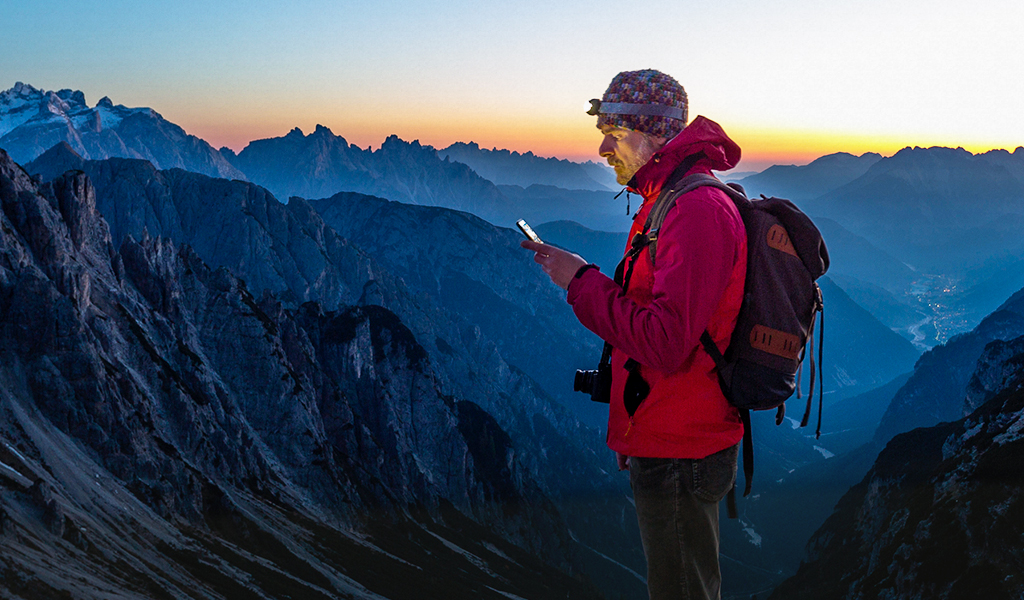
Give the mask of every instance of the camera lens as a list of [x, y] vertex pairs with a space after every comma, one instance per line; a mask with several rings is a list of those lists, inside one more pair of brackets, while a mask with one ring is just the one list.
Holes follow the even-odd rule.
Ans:
[[578, 370], [577, 369], [574, 380], [574, 391], [587, 394], [591, 394], [593, 389], [593, 384], [595, 375], [595, 371], [589, 370], [590, 371]]

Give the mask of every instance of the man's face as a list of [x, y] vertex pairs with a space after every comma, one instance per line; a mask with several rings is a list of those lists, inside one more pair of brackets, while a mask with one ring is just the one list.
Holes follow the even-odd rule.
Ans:
[[664, 145], [665, 140], [648, 135], [637, 131], [605, 124], [600, 129], [604, 137], [599, 149], [600, 156], [606, 159], [609, 165], [615, 169], [617, 181], [620, 185], [626, 185], [637, 171]]

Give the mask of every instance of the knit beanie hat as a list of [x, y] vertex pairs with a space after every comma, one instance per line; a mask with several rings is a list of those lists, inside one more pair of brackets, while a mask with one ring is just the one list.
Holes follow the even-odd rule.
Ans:
[[688, 109], [687, 95], [683, 87], [672, 77], [657, 70], [648, 69], [622, 72], [616, 75], [600, 100], [594, 99], [590, 101], [593, 107], [587, 113], [598, 116], [597, 127], [608, 125], [639, 131], [657, 137], [672, 139], [686, 126]]

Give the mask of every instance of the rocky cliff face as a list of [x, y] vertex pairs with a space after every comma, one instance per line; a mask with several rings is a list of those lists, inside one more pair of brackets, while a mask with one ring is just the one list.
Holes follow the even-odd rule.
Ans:
[[187, 134], [181, 127], [167, 121], [150, 108], [130, 108], [114, 104], [109, 98], [103, 97], [95, 107], [88, 107], [83, 92], [64, 89], [56, 92], [41, 90], [19, 82], [11, 89], [0, 93], [0, 147], [6, 150], [15, 161], [23, 164], [32, 160], [56, 144], [65, 142], [82, 157], [100, 159], [115, 157], [146, 159], [161, 169], [180, 168], [217, 177], [245, 179], [244, 175], [228, 163], [224, 157], [203, 140]]
[[899, 435], [888, 444], [865, 479], [844, 496], [833, 515], [810, 541], [808, 563], [774, 592], [771, 598], [950, 598], [1019, 598], [1024, 592], [1021, 566], [1024, 562], [1020, 541], [1024, 528], [1024, 438], [1021, 434], [1024, 421], [1024, 353], [1024, 337], [1007, 343], [995, 342], [987, 346], [973, 378], [990, 398], [964, 419]]
[[[82, 169], [96, 182], [98, 208], [110, 222], [114, 240], [159, 235], [190, 246], [205, 263], [239, 274], [256, 298], [268, 289], [287, 309], [314, 300], [326, 311], [346, 310], [350, 305], [381, 306], [396, 314], [428, 357], [425, 368], [443, 394], [481, 407], [509, 437], [510, 445], [528, 477], [556, 503], [557, 509], [570, 523], [580, 543], [598, 548], [634, 570], [642, 569], [643, 560], [631, 523], [614, 517], [616, 525], [609, 529], [600, 515], [617, 515], [627, 508], [623, 479], [605, 472], [609, 458], [598, 432], [584, 427], [540, 386], [526, 369], [505, 357], [510, 343], [489, 337], [483, 326], [444, 307], [435, 294], [423, 293], [335, 232], [306, 201], [296, 200], [284, 206], [263, 189], [249, 183], [218, 180], [177, 170], [159, 171], [141, 160], [82, 161], [60, 148], [33, 163], [28, 170], [49, 179], [69, 168]], [[609, 586], [621, 585], [623, 573], [633, 587], [640, 583], [627, 571], [598, 558], [593, 572], [610, 576]], [[442, 253], [460, 254], [481, 243], [471, 238], [465, 243], [447, 245]], [[520, 311], [505, 316], [516, 323], [506, 330], [515, 332], [525, 319], [535, 318]], [[513, 237], [475, 219], [490, 231], [482, 239]], [[531, 270], [530, 290], [541, 288], [541, 274]], [[413, 241], [416, 229], [395, 230]], [[384, 236], [391, 223], [379, 223]], [[407, 242], [401, 248], [415, 248]]]
[[564, 291], [551, 284], [519, 244], [523, 236], [517, 231], [495, 227], [472, 215], [444, 209], [410, 205], [357, 194], [338, 194], [328, 199], [310, 201], [310, 205], [336, 231], [379, 261], [388, 271], [400, 277], [411, 289], [434, 298], [443, 309], [472, 321], [487, 338], [493, 340], [502, 356], [535, 379], [542, 387], [594, 427], [603, 427], [607, 420], [607, 407], [591, 403], [587, 397], [572, 392], [571, 379], [575, 369], [593, 369], [601, 351], [600, 340], [580, 325], [565, 300]]
[[571, 578], [576, 551], [559, 513], [543, 494], [503, 428], [474, 402], [445, 394], [432, 372], [430, 356], [395, 314], [379, 306], [349, 306], [328, 310], [312, 301], [292, 310], [270, 291], [256, 296], [225, 268], [210, 268], [192, 249], [161, 238], [127, 236], [116, 251], [89, 178], [73, 171], [41, 186], [0, 151], [0, 476], [1, 591], [11, 598], [140, 596], [147, 597], [279, 597], [284, 593], [312, 598], [508, 597], [591, 597], [596, 592]]

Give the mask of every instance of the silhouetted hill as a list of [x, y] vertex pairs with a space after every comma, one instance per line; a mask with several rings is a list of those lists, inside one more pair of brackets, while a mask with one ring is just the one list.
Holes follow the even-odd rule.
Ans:
[[612, 276], [617, 265], [621, 259], [627, 242], [627, 237], [626, 233], [595, 231], [585, 227], [574, 221], [556, 221], [537, 225], [535, 229], [539, 236], [546, 241], [562, 247], [580, 255], [590, 262], [598, 265], [603, 273]]
[[[617, 193], [580, 190], [567, 190], [550, 186], [533, 184], [527, 188], [503, 185], [498, 187], [514, 208], [517, 218], [523, 218], [534, 225], [555, 221], [574, 221], [589, 229], [604, 232], [628, 232], [632, 219], [632, 212], [627, 212], [627, 198], [624, 193], [616, 199]], [[631, 208], [634, 212], [643, 200], [637, 196], [632, 194]]]

